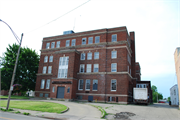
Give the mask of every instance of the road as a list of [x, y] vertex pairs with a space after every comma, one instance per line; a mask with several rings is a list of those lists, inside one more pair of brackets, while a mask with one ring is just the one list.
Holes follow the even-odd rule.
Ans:
[[0, 120], [50, 120], [48, 119], [42, 118], [29, 116], [17, 114], [5, 112], [0, 112]]
[[111, 104], [107, 104], [91, 103], [92, 104], [99, 106], [100, 106], [110, 115], [106, 116], [106, 119], [114, 120], [113, 116], [117, 113], [124, 112], [128, 112], [136, 114], [134, 116], [130, 116], [126, 119], [122, 119], [125, 120], [180, 120], [180, 110], [178, 110], [178, 107], [172, 107], [167, 104], [159, 103], [154, 103], [156, 104], [145, 106], [147, 105], [121, 105]]

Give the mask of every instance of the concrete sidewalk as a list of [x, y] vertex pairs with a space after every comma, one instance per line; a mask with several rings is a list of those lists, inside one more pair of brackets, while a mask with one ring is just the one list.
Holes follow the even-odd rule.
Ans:
[[[69, 109], [67, 112], [61, 114], [55, 113], [42, 112], [38, 111], [25, 110], [17, 109], [13, 108], [14, 112], [20, 111], [22, 115], [24, 112], [29, 113], [30, 113], [31, 116], [41, 117], [50, 119], [59, 120], [80, 120], [78, 119], [85, 120], [101, 120], [100, 117], [101, 117], [101, 113], [98, 109], [86, 104], [82, 104], [73, 102], [57, 101], [53, 100], [39, 100], [37, 101], [49, 102], [57, 103], [65, 105], [70, 108]], [[29, 100], [31, 101], [35, 101], [37, 100]]]

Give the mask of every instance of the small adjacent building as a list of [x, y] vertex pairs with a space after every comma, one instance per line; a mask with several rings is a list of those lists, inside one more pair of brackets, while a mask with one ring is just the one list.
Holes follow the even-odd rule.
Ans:
[[177, 84], [175, 85], [174, 86], [170, 88], [170, 95], [171, 101], [171, 105], [179, 105], [179, 96], [178, 89], [178, 85]]
[[[174, 54], [175, 66], [176, 71], [177, 81], [178, 88], [180, 88], [180, 47], [177, 47]], [[180, 104], [180, 89], [178, 89], [179, 97], [179, 102]], [[180, 105], [179, 104], [179, 109], [180, 109]]]

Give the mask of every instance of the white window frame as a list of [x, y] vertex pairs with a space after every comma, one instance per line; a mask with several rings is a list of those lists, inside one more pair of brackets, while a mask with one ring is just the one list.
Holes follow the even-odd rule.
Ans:
[[44, 89], [45, 81], [43, 78], [41, 81], [41, 84], [40, 89]]
[[60, 48], [60, 41], [57, 41], [56, 48]]
[[[117, 80], [116, 79], [112, 79], [111, 82], [111, 91], [116, 91], [117, 89]], [[112, 90], [112, 81], [116, 80], [114, 81], [116, 81], [116, 90]]]
[[90, 53], [87, 53], [87, 60], [92, 60], [92, 52], [88, 52]]
[[46, 74], [47, 66], [44, 66], [43, 69], [43, 74]]
[[[82, 44], [82, 45], [86, 45], [86, 38], [82, 38]], [[84, 43], [83, 41], [84, 39], [85, 41]]]
[[91, 73], [91, 67], [92, 65], [91, 64], [87, 64], [86, 71], [87, 73]]
[[70, 45], [70, 40], [66, 40], [66, 47], [69, 47]]
[[[78, 88], [78, 90], [83, 90], [84, 82], [83, 78], [82, 80], [81, 78], [79, 81]], [[82, 89], [80, 89], [80, 81], [83, 81], [82, 84]]]
[[[111, 72], [118, 72], [117, 71], [117, 63], [111, 63]], [[113, 68], [114, 70], [113, 65], [116, 65], [116, 68], [115, 69], [116, 71], [114, 71], [113, 70]]]
[[46, 89], [50, 89], [50, 79], [47, 79], [46, 84]]
[[50, 43], [46, 43], [46, 49], [49, 49], [50, 47]]
[[72, 39], [71, 46], [76, 46], [76, 39]]
[[[91, 90], [90, 89], [91, 80], [90, 79], [86, 79], [85, 90]], [[89, 80], [89, 89], [87, 87], [87, 83]]]
[[55, 48], [55, 42], [51, 42], [51, 48]]
[[97, 82], [97, 90], [95, 90], [93, 86], [92, 87], [92, 91], [96, 91], [98, 90], [98, 80], [96, 79], [93, 80], [93, 84], [94, 86], [96, 80]]
[[48, 74], [51, 74], [52, 72], [52, 66], [48, 66]]
[[[117, 42], [117, 34], [113, 34], [111, 37], [111, 42]], [[116, 39], [114, 39], [114, 36], [116, 36]]]
[[[85, 60], [86, 54], [85, 53], [81, 53], [81, 57], [80, 55], [81, 59], [82, 60]], [[83, 58], [82, 56], [84, 55], [84, 59]]]
[[44, 63], [48, 62], [48, 56], [45, 56], [44, 59]]
[[[95, 36], [95, 43], [100, 43], [100, 36]], [[98, 38], [99, 38], [99, 39], [98, 40]]]
[[[99, 64], [94, 64], [93, 72], [99, 72]], [[98, 66], [97, 69], [98, 67], [98, 71], [96, 71], [96, 67], [94, 66]]]
[[[99, 59], [99, 53], [100, 52], [94, 52], [94, 59]], [[97, 58], [95, 57], [98, 56]], [[97, 53], [98, 55], [96, 55]]]
[[68, 72], [68, 71], [69, 57], [60, 57], [59, 60], [59, 65], [58, 74], [58, 78], [67, 78]]
[[111, 58], [113, 59], [117, 58], [117, 51], [111, 51]]
[[55, 91], [55, 87], [53, 85], [52, 90], [53, 94]]
[[49, 62], [53, 62], [53, 56], [51, 55], [49, 59]]
[[88, 40], [88, 44], [93, 44], [93, 37], [89, 37]]
[[[84, 64], [80, 64], [80, 68], [79, 73], [83, 73], [85, 72], [85, 65]], [[81, 72], [81, 65], [83, 67], [83, 71]]]

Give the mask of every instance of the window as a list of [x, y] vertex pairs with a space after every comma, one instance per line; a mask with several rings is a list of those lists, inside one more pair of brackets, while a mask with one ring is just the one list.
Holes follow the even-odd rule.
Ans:
[[94, 55], [94, 59], [99, 59], [99, 52], [95, 52]]
[[60, 41], [57, 41], [56, 48], [60, 48]]
[[53, 87], [52, 90], [52, 92], [55, 92], [55, 87]]
[[72, 39], [72, 41], [71, 46], [75, 46], [76, 44], [76, 39]]
[[52, 66], [48, 66], [48, 73], [50, 74], [52, 71]]
[[83, 80], [79, 80], [79, 88], [78, 86], [79, 90], [83, 90]]
[[94, 72], [99, 72], [99, 64], [94, 64]]
[[39, 97], [43, 97], [43, 93], [41, 93], [40, 92]]
[[48, 56], [45, 56], [44, 58], [44, 62], [48, 62]]
[[81, 64], [80, 67], [80, 73], [84, 73], [84, 64]]
[[59, 78], [67, 78], [68, 67], [69, 57], [60, 57], [59, 64], [58, 77]]
[[66, 40], [66, 47], [69, 47], [70, 45], [70, 40]]
[[128, 46], [131, 47], [130, 41], [127, 37]]
[[70, 87], [68, 87], [67, 92], [68, 93], [70, 93]]
[[88, 78], [86, 81], [86, 90], [90, 90], [90, 80]]
[[46, 49], [49, 49], [50, 47], [50, 43], [46, 43]]
[[51, 44], [51, 48], [54, 48], [55, 46], [55, 42], [52, 42]]
[[117, 63], [112, 63], [111, 66], [111, 72], [117, 72]]
[[116, 91], [116, 80], [111, 80], [111, 91]]
[[130, 70], [130, 76], [131, 74], [131, 68]]
[[48, 97], [49, 94], [45, 94], [45, 97]]
[[50, 56], [49, 62], [53, 62], [53, 56]]
[[93, 90], [97, 90], [98, 88], [98, 80], [93, 80]]
[[86, 72], [88, 73], [91, 72], [91, 64], [87, 64]]
[[81, 53], [81, 60], [85, 60], [85, 53]]
[[130, 65], [131, 63], [131, 59], [129, 54], [127, 54], [127, 59], [129, 63]]
[[88, 40], [88, 44], [92, 44], [93, 42], [93, 37], [89, 37]]
[[46, 89], [49, 89], [50, 87], [50, 79], [48, 79], [46, 83]]
[[117, 40], [117, 35], [115, 34], [113, 35], [112, 36], [112, 42], [116, 42]]
[[127, 70], [129, 74], [129, 66], [127, 66]]
[[85, 45], [86, 43], [86, 38], [82, 38], [82, 45]]
[[87, 60], [91, 60], [92, 58], [92, 53], [91, 52], [87, 54]]
[[43, 68], [43, 74], [47, 73], [46, 72], [47, 67], [45, 65]]
[[45, 80], [43, 78], [41, 81], [41, 89], [44, 89]]
[[99, 43], [100, 41], [100, 36], [96, 36], [95, 39], [95, 43]]
[[117, 58], [117, 51], [111, 51], [111, 58]]

